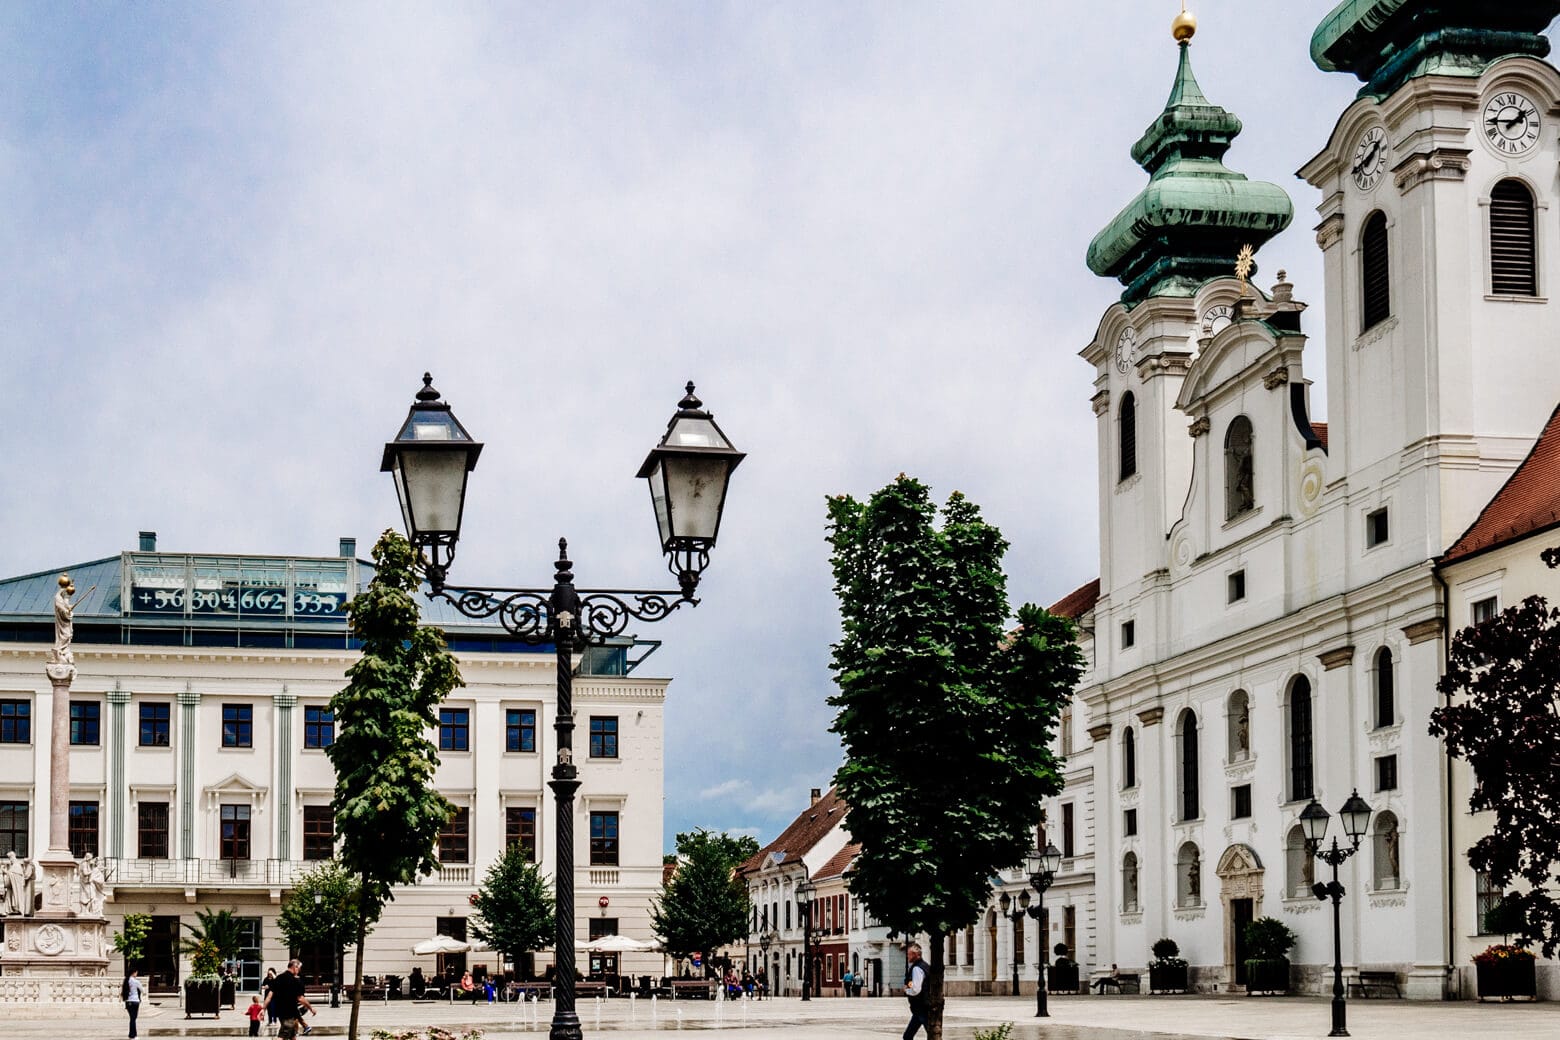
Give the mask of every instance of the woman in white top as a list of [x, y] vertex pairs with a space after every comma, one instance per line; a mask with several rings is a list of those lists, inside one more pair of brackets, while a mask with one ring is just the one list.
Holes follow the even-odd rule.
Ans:
[[137, 1016], [143, 993], [143, 988], [137, 968], [131, 966], [122, 986], [122, 994], [129, 1017], [129, 1031], [128, 1036], [133, 1040], [137, 1035]]

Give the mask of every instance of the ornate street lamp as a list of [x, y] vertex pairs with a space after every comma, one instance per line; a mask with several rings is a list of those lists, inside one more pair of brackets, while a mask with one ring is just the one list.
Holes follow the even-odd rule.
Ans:
[[[339, 914], [332, 914], [331, 926], [332, 976], [331, 999], [331, 1008], [340, 1008], [340, 962], [341, 958], [338, 943], [338, 926]], [[317, 891], [312, 894], [317, 913], [321, 909], [323, 902], [323, 894]]]
[[772, 972], [769, 962], [769, 951], [778, 939], [778, 932], [773, 929], [760, 935], [760, 944], [763, 976], [762, 974], [763, 989], [760, 997], [771, 996], [770, 989], [777, 981], [773, 976], [779, 975], [777, 971]]
[[812, 909], [811, 900], [816, 891], [816, 886], [808, 880], [804, 880], [795, 886], [795, 895], [798, 901], [804, 932], [802, 964], [802, 1001], [809, 1001], [812, 977], [811, 932]]
[[1033, 849], [1026, 856], [1026, 863], [1030, 884], [1038, 894], [1034, 904], [1026, 911], [1037, 923], [1038, 940], [1036, 1017], [1048, 1017], [1046, 968], [1048, 936], [1040, 925], [1044, 913], [1043, 906], [1044, 893], [1053, 883], [1055, 875], [1060, 869], [1063, 856], [1053, 843], [1048, 843], [1044, 850]]
[[[1016, 927], [1027, 915], [1031, 900], [1027, 889], [1022, 889], [1015, 900], [1006, 891], [1001, 894], [999, 904], [1001, 914], [1016, 925], [1013, 933], [1013, 946], [1011, 959], [1012, 975], [1012, 994], [1016, 997], [1019, 993], [1019, 964], [1021, 952]], [[1042, 952], [1044, 943], [1042, 936]]]
[[565, 539], [560, 538], [552, 589], [469, 587], [448, 590], [445, 586], [462, 522], [467, 476], [475, 467], [483, 445], [473, 440], [426, 375], [396, 439], [385, 446], [381, 469], [393, 473], [409, 541], [419, 553], [432, 595], [446, 600], [467, 618], [496, 618], [506, 631], [528, 643], [554, 645], [557, 665], [556, 759], [549, 783], [556, 801], [556, 981], [550, 1040], [578, 1040], [582, 1033], [575, 1007], [573, 806], [580, 779], [573, 760], [572, 655], [623, 633], [630, 621], [660, 622], [683, 604], [697, 605], [694, 594], [717, 536], [731, 474], [743, 458], [704, 409], [690, 382], [660, 442], [650, 452], [639, 474], [649, 479], [661, 546], [680, 588], [676, 591], [577, 590]]
[[1330, 865], [1332, 869], [1332, 879], [1328, 884], [1316, 883], [1312, 886], [1313, 894], [1321, 901], [1331, 899], [1333, 906], [1333, 933], [1335, 954], [1332, 1010], [1332, 1028], [1328, 1036], [1345, 1037], [1350, 1035], [1346, 1027], [1346, 1007], [1341, 958], [1341, 899], [1346, 891], [1338, 879], [1338, 866], [1357, 851], [1368, 826], [1372, 811], [1355, 789], [1340, 809], [1339, 816], [1350, 845], [1346, 848], [1341, 847], [1335, 835], [1328, 850], [1321, 850], [1331, 816], [1313, 797], [1299, 817], [1309, 855]]

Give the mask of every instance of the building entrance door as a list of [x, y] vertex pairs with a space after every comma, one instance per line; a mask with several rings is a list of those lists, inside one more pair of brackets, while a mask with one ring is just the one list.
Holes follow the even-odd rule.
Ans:
[[1219, 858], [1216, 874], [1220, 880], [1225, 925], [1224, 934], [1225, 987], [1227, 991], [1237, 991], [1246, 984], [1244, 927], [1260, 914], [1265, 871], [1255, 850], [1244, 844], [1235, 844], [1228, 847]]
[[1244, 928], [1254, 920], [1253, 900], [1249, 898], [1235, 898], [1230, 901], [1231, 914], [1230, 923], [1233, 930], [1234, 956], [1234, 979], [1236, 984], [1243, 986], [1247, 984], [1246, 960], [1249, 955]]

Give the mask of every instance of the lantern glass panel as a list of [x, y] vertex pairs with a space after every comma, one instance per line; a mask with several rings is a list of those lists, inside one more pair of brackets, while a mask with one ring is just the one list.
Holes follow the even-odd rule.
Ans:
[[459, 530], [467, 473], [467, 451], [463, 446], [456, 450], [402, 449], [394, 472], [409, 535], [456, 534]]
[[665, 546], [671, 541], [672, 535], [671, 520], [666, 493], [665, 476], [661, 462], [657, 460], [648, 476], [648, 480], [661, 546]]
[[713, 422], [707, 418], [678, 418], [674, 422], [663, 443], [664, 448], [716, 448], [729, 449], [731, 446], [720, 433]]
[[672, 456], [663, 459], [661, 464], [667, 501], [671, 536], [680, 539], [692, 539], [712, 543], [717, 535], [726, 488], [730, 461], [728, 457]]

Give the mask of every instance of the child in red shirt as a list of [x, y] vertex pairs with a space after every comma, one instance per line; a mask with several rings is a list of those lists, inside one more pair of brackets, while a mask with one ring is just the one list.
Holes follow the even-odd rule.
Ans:
[[252, 998], [252, 1003], [246, 1009], [246, 1013], [249, 1019], [249, 1036], [257, 1038], [260, 1034], [260, 1021], [264, 1014], [264, 1008], [258, 995]]

